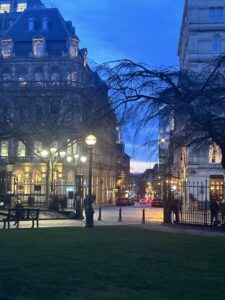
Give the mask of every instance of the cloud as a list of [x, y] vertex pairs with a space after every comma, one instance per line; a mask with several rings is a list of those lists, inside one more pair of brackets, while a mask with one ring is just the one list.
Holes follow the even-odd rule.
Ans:
[[151, 162], [141, 161], [131, 160], [131, 164], [130, 171], [132, 173], [143, 173], [146, 169], [153, 168], [156, 163], [157, 162], [153, 162], [149, 163]]
[[55, 0], [56, 4], [66, 19], [72, 20], [76, 28], [78, 34], [81, 40], [81, 47], [88, 47], [91, 58], [101, 63], [106, 58], [115, 59], [124, 57], [133, 59], [142, 62], [146, 62], [151, 65], [169, 64], [170, 65], [177, 64], [176, 52], [177, 52], [178, 37], [182, 14], [184, 0], [175, 1], [167, 0], [142, 0], [138, 1], [124, 0], [99, 0], [95, 1], [85, 0], [69, 0], [65, 1], [59, 0]]

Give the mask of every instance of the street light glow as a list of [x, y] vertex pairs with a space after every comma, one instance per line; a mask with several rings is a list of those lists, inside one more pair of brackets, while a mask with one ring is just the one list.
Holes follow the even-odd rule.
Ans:
[[74, 158], [76, 161], [79, 159], [79, 155], [77, 154], [76, 155], [75, 153]]
[[86, 138], [86, 144], [89, 146], [94, 146], [96, 144], [97, 140], [95, 136], [91, 134], [92, 135], [88, 135]]
[[59, 153], [61, 158], [65, 158], [66, 154], [66, 152], [64, 151], [60, 151], [60, 153]]
[[53, 147], [49, 149], [51, 150], [50, 151], [53, 156], [57, 151], [57, 148]]
[[67, 162], [70, 163], [72, 162], [73, 158], [70, 156], [67, 157]]
[[42, 150], [44, 151], [41, 151], [41, 155], [43, 158], [47, 158], [49, 154], [50, 153], [46, 150]]
[[87, 161], [87, 157], [85, 156], [81, 156], [80, 160], [81, 160], [82, 163], [86, 163]]

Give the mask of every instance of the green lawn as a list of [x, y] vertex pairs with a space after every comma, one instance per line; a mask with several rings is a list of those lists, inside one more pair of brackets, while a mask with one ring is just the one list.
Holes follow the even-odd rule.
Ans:
[[87, 300], [91, 299], [106, 300], [133, 300], [159, 300], [169, 299], [173, 300], [224, 299], [225, 291], [225, 238], [212, 238], [178, 235], [122, 227], [114, 228], [101, 228], [92, 229], [72, 228], [26, 230], [0, 230], [0, 300], [34, 300], [38, 299], [45, 300]]

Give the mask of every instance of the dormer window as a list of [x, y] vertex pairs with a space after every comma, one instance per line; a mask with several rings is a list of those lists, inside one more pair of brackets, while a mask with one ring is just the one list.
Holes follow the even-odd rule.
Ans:
[[8, 58], [12, 56], [13, 52], [13, 43], [12, 39], [5, 39], [1, 41], [1, 51], [3, 58], [7, 59]]
[[10, 11], [10, 4], [4, 3], [6, 4], [0, 4], [0, 13], [6, 13], [4, 12], [9, 13]]
[[17, 8], [17, 12], [23, 12], [27, 7], [27, 3], [18, 3]]
[[28, 20], [28, 30], [30, 31], [34, 31], [34, 18], [32, 17], [31, 16]]
[[79, 43], [78, 39], [70, 39], [70, 47], [69, 49], [70, 53], [70, 57], [72, 58], [76, 58], [78, 55], [78, 41]]
[[46, 17], [42, 18], [42, 29], [43, 31], [47, 31], [48, 29], [48, 19], [49, 18]]
[[43, 38], [34, 38], [33, 41], [33, 54], [36, 58], [40, 58], [44, 57], [45, 53], [45, 39]]

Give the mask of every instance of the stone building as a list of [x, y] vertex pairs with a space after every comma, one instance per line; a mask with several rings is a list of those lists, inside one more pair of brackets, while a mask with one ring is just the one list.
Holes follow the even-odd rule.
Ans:
[[112, 113], [103, 118], [110, 107], [107, 88], [96, 73], [92, 72], [87, 63], [87, 49], [79, 49], [79, 39], [76, 34], [75, 29], [71, 21], [66, 21], [54, 5], [45, 5], [39, 0], [0, 0], [0, 37], [1, 41], [0, 64], [0, 121], [2, 125], [0, 131], [0, 193], [12, 193], [20, 195], [25, 202], [30, 195], [34, 196], [37, 203], [45, 204], [49, 193], [55, 193], [69, 197], [72, 204], [73, 195], [77, 187], [85, 195], [87, 191], [87, 174], [88, 166], [83, 156], [88, 152], [84, 141], [86, 136], [91, 131], [97, 136], [97, 144], [94, 149], [93, 166], [93, 191], [96, 195], [96, 200], [98, 204], [115, 201], [116, 173], [116, 116]]
[[117, 141], [116, 145], [117, 155], [116, 154], [117, 160], [117, 177], [116, 175], [117, 180], [116, 184], [117, 192], [117, 197], [128, 197], [130, 190], [130, 156], [125, 153], [125, 145], [122, 140], [121, 137], [121, 131], [120, 127], [117, 127]]
[[[185, 3], [183, 18], [180, 36], [178, 53], [180, 61], [180, 66], [182, 70], [196, 72], [200, 72], [216, 59], [220, 54], [225, 52], [225, 29], [224, 25], [225, 19], [225, 0], [186, 0]], [[174, 170], [175, 176], [179, 177], [184, 182], [188, 181], [202, 183], [208, 182], [210, 187], [210, 197], [215, 193], [219, 194], [219, 199], [223, 200], [224, 180], [224, 172], [221, 166], [221, 153], [219, 148], [215, 145], [205, 145], [198, 149], [193, 146], [187, 149], [183, 148], [177, 155], [177, 165]]]

